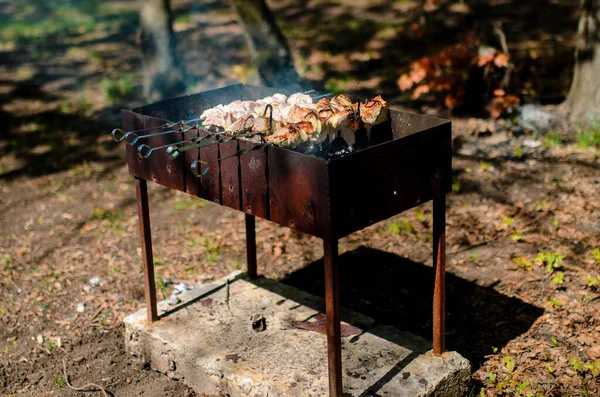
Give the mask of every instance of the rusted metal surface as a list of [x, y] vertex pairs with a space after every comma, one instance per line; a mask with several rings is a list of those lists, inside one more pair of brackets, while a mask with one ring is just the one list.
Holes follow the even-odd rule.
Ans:
[[[221, 184], [219, 154], [219, 144], [206, 146], [199, 149], [199, 159], [210, 164], [201, 164], [201, 170], [204, 175], [200, 179], [199, 196], [205, 199], [217, 203], [221, 204]], [[201, 129], [198, 136], [203, 137], [209, 133]]]
[[241, 210], [240, 181], [240, 168], [239, 164], [240, 160], [236, 153], [238, 150], [238, 140], [234, 139], [224, 143], [219, 144], [219, 154], [222, 159], [220, 162], [220, 171], [222, 199], [221, 204], [237, 210]]
[[[451, 188], [451, 151], [450, 147], [451, 129], [449, 122], [420, 132], [407, 135], [394, 140], [371, 147], [334, 160], [329, 163], [329, 176], [331, 196], [331, 210], [333, 237], [340, 238], [375, 223], [430, 200], [434, 197], [447, 193]], [[372, 130], [371, 138], [377, 135]]]
[[246, 237], [247, 259], [247, 274], [250, 279], [255, 279], [257, 276], [257, 264], [256, 241], [255, 220], [254, 216], [249, 214], [245, 214]]
[[[327, 319], [326, 315], [320, 313], [315, 316], [305, 321], [291, 321], [290, 325], [295, 328], [300, 329], [312, 331], [324, 334], [328, 333], [327, 332]], [[341, 323], [340, 329], [341, 329], [340, 333], [341, 337], [345, 337], [356, 336], [362, 334], [363, 330], [357, 327], [353, 326], [349, 324]]]
[[[199, 149], [193, 149], [188, 151], [183, 152], [183, 158], [184, 167], [183, 165], [184, 180], [185, 192], [191, 195], [195, 196], [199, 196], [199, 187], [200, 179], [193, 175], [191, 170], [191, 166], [193, 162], [199, 160]], [[183, 139], [188, 140], [198, 137], [199, 132], [197, 128], [192, 128], [183, 133]]]
[[138, 216], [139, 222], [139, 228], [141, 240], [141, 244], [143, 267], [145, 290], [145, 299], [147, 311], [147, 318], [150, 323], [158, 320], [157, 304], [156, 299], [156, 292], [154, 272], [151, 233], [147, 187], [146, 180], [135, 177]]
[[[180, 131], [173, 134], [152, 136], [138, 142], [134, 145], [127, 145], [127, 156], [130, 173], [137, 177], [157, 183], [164, 186], [182, 191], [184, 191], [184, 169], [185, 165], [183, 157], [172, 160], [168, 159], [164, 153], [164, 149], [160, 149], [152, 154], [151, 158], [145, 159], [139, 157], [138, 152], [139, 145], [146, 145], [151, 148], [168, 145], [174, 143], [179, 142], [183, 139]], [[147, 116], [131, 115], [131, 112], [124, 112], [123, 116], [124, 126], [127, 131], [134, 129], [142, 128], [147, 129], [146, 134], [152, 134], [166, 129], [164, 127], [166, 120]]]
[[329, 174], [328, 161], [285, 149], [270, 147], [268, 153], [268, 181], [269, 203], [269, 219], [274, 222], [318, 237], [327, 238], [331, 236], [331, 227], [329, 197]]
[[433, 264], [435, 277], [434, 282], [433, 309], [433, 350], [434, 354], [439, 355], [445, 351], [445, 235], [446, 203], [445, 196], [440, 196], [433, 199]]
[[[254, 150], [244, 155], [239, 157], [241, 176], [241, 180], [242, 210], [248, 214], [251, 214], [262, 218], [269, 219], [268, 202], [268, 187], [267, 180], [268, 176], [267, 163], [267, 154], [268, 148], [263, 148], [259, 150]], [[247, 149], [255, 145], [250, 142], [241, 140], [239, 143], [240, 149]]]
[[323, 240], [324, 252], [325, 284], [326, 313], [327, 321], [327, 334], [329, 393], [331, 397], [343, 397], [342, 376], [341, 337], [340, 297], [339, 284], [338, 249], [338, 244], [337, 240], [329, 241]]

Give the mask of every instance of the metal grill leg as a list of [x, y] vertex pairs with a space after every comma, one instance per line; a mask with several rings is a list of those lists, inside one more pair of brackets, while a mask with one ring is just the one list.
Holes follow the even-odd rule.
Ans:
[[342, 397], [343, 390], [342, 383], [341, 335], [340, 314], [339, 282], [338, 261], [338, 240], [330, 241], [324, 241], [325, 284], [327, 335], [328, 357], [329, 379], [329, 389], [330, 397]]
[[247, 256], [247, 273], [249, 278], [254, 280], [257, 276], [257, 267], [256, 244], [255, 221], [255, 216], [249, 214], [245, 214], [246, 234]]
[[433, 303], [433, 350], [434, 354], [439, 355], [445, 351], [445, 249], [446, 196], [442, 196], [433, 200], [433, 266], [435, 275]]
[[142, 257], [144, 270], [145, 298], [147, 310], [147, 317], [149, 322], [153, 322], [158, 320], [154, 272], [152, 246], [147, 187], [147, 182], [146, 180], [135, 177], [138, 216], [139, 220], [139, 226], [141, 241]]

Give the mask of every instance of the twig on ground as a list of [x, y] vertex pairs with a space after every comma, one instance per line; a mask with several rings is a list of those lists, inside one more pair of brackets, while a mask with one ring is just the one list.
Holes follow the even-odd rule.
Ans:
[[502, 50], [509, 57], [509, 61], [505, 71], [504, 76], [501, 83], [501, 88], [506, 89], [510, 83], [510, 76], [514, 68], [514, 64], [510, 60], [510, 55], [507, 43], [506, 35], [502, 29], [502, 24], [499, 20], [494, 23], [494, 33], [498, 38], [500, 42]]
[[100, 313], [106, 308], [106, 304], [104, 302], [94, 314], [89, 321], [92, 322], [93, 322]]
[[[63, 359], [63, 365], [64, 375], [67, 386], [73, 390], [78, 391], [84, 391], [88, 392], [95, 391], [100, 391], [103, 393], [104, 397], [109, 397], [107, 393], [103, 387], [97, 384], [93, 383], [89, 383], [85, 385], [80, 387], [73, 387], [69, 381], [66, 369], [66, 363]], [[98, 390], [88, 390], [89, 387], [94, 387]]]

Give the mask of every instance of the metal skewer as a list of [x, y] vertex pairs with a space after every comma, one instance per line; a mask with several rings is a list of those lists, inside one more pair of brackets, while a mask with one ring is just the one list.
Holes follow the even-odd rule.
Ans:
[[139, 145], [137, 149], [138, 157], [142, 159], [146, 159], [156, 150], [180, 144], [183, 144], [189, 141], [189, 138], [188, 140], [184, 140], [179, 142], [167, 144], [168, 145], [163, 145], [156, 147], [151, 147], [145, 144], [143, 144]]
[[[122, 128], [117, 128], [112, 130], [111, 134], [114, 140], [118, 142], [125, 140], [128, 136], [137, 132], [141, 132], [149, 130], [147, 129], [141, 129], [124, 132]], [[166, 127], [166, 123], [156, 128], [161, 128]], [[121, 135], [116, 135], [119, 134]]]
[[198, 160], [194, 160], [191, 164], [190, 169], [191, 167], [192, 174], [196, 177], [201, 177], [207, 174], [209, 170], [209, 168], [208, 167], [204, 169], [204, 170], [200, 172], [199, 170], [199, 166], [200, 162]]
[[[190, 123], [196, 122], [202, 120], [199, 118], [194, 118], [196, 119], [184, 120], [176, 122], [167, 122], [159, 126], [155, 127], [151, 127], [125, 132], [119, 128], [114, 129], [111, 133], [114, 140], [118, 142], [123, 141], [131, 135], [140, 132], [150, 131], [152, 130], [166, 128], [172, 128], [178, 125], [182, 128], [185, 126], [190, 125]], [[149, 134], [141, 137], [147, 137], [161, 134], [159, 132], [155, 134]], [[199, 125], [197, 124], [190, 127], [193, 128]], [[170, 131], [173, 132], [179, 129], [175, 129]]]
[[[168, 147], [167, 148], [165, 152], [166, 153], [168, 158], [172, 160], [176, 158], [180, 155], [181, 150], [179, 150], [187, 147], [187, 146], [180, 148], [179, 149], [176, 145], [172, 145]], [[201, 137], [194, 137], [189, 141], [197, 143], [209, 137], [213, 137], [224, 133], [220, 132], [219, 133], [211, 134], [206, 135]], [[210, 141], [210, 144], [217, 143], [219, 142], [214, 142]], [[204, 146], [208, 146], [208, 143], [207, 145]]]
[[[187, 125], [194, 122], [201, 121], [201, 118], [194, 118], [196, 119], [182, 120], [175, 122], [170, 121], [156, 127], [151, 127], [134, 130], [126, 132], [122, 129], [118, 128], [112, 130], [111, 134], [114, 140], [118, 142], [125, 140], [133, 134], [157, 129], [168, 128], [172, 128], [178, 125], [182, 128]], [[160, 135], [164, 135], [180, 131], [180, 129], [172, 129], [172, 130], [138, 136], [131, 141], [130, 144], [135, 144], [140, 139]], [[312, 97], [312, 100], [334, 95], [332, 93], [328, 93]], [[303, 92], [302, 94], [310, 94], [316, 92], [316, 90], [312, 89]], [[195, 127], [200, 128], [199, 123], [191, 127]]]
[[224, 138], [213, 141], [209, 141], [199, 142], [201, 140], [206, 137], [196, 138], [194, 140], [194, 144], [189, 145], [181, 147], [176, 147], [177, 144], [167, 145], [168, 147], [167, 151], [167, 155], [170, 159], [174, 159], [178, 157], [182, 152], [190, 150], [208, 146], [220, 143], [225, 143], [235, 138], [232, 136], [225, 136]]
[[195, 160], [192, 162], [190, 167], [193, 175], [196, 177], [201, 177], [207, 174], [210, 168], [208, 167], [201, 171], [199, 171], [199, 164], [209, 165], [216, 162], [224, 160], [240, 155], [244, 155], [254, 150], [258, 150], [269, 145], [262, 143], [261, 144], [257, 144], [249, 148], [245, 149], [240, 149], [234, 154], [219, 158], [208, 162], [200, 160]]
[[176, 129], [164, 131], [156, 133], [137, 136], [130, 142], [127, 142], [131, 145], [134, 145], [138, 140], [143, 139], [150, 137], [164, 135], [177, 132], [183, 132], [181, 128]]

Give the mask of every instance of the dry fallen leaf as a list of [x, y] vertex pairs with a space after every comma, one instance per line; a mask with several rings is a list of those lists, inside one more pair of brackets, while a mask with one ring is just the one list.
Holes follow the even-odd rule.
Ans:
[[500, 52], [502, 53], [498, 53], [494, 59], [494, 64], [498, 67], [507, 67], [509, 63], [509, 59], [508, 54]]
[[595, 360], [600, 358], [600, 345], [598, 344], [597, 344], [588, 350], [588, 354], [590, 357], [591, 358]]
[[411, 78], [406, 74], [404, 74], [398, 79], [397, 83], [399, 87], [402, 91], [405, 91], [413, 87], [413, 82]]

